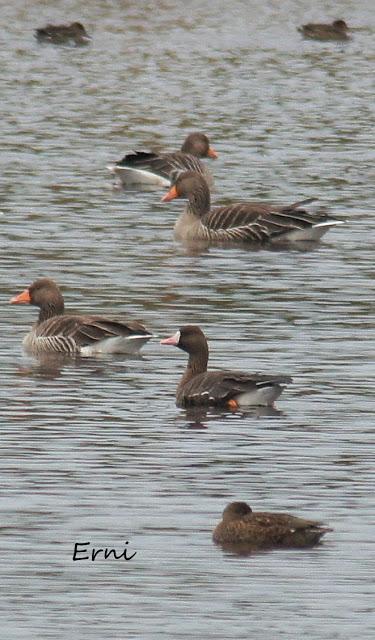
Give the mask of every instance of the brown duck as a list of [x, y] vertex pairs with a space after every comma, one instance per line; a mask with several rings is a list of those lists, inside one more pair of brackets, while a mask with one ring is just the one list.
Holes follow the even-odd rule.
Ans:
[[338, 19], [329, 24], [309, 23], [301, 26], [298, 29], [305, 38], [326, 41], [345, 41], [351, 38], [348, 26], [344, 20]]
[[242, 406], [271, 406], [276, 398], [281, 394], [285, 384], [293, 382], [289, 376], [253, 374], [231, 370], [215, 371], [207, 371], [208, 358], [209, 354], [207, 340], [199, 326], [187, 325], [178, 330], [175, 335], [162, 340], [160, 344], [176, 346], [188, 353], [189, 358], [186, 370], [177, 388], [176, 397], [177, 406], [207, 406], [214, 405], [230, 408], [234, 410]]
[[319, 522], [296, 517], [286, 513], [253, 512], [247, 502], [232, 502], [224, 509], [221, 522], [215, 528], [213, 534], [214, 542], [226, 546], [247, 545], [254, 548], [285, 547], [310, 547], [316, 545], [324, 534], [332, 530]]
[[10, 300], [10, 304], [31, 304], [40, 308], [39, 319], [30, 332], [25, 337], [23, 343], [26, 350], [34, 354], [53, 353], [63, 353], [69, 355], [91, 356], [101, 353], [136, 353], [153, 335], [140, 323], [136, 321], [126, 322], [116, 318], [94, 315], [80, 315], [64, 314], [64, 300], [58, 285], [52, 280], [45, 277], [36, 281], [21, 293]]
[[208, 243], [249, 243], [259, 246], [318, 240], [332, 226], [343, 223], [332, 218], [322, 211], [315, 213], [308, 212], [304, 205], [310, 204], [314, 199], [310, 199], [285, 206], [277, 206], [260, 202], [246, 202], [211, 208], [209, 187], [203, 176], [190, 171], [174, 175], [174, 183], [162, 201], [167, 202], [175, 198], [187, 198], [188, 202], [184, 212], [177, 221], [175, 227], [175, 238], [185, 243], [199, 242]]
[[207, 169], [200, 159], [207, 158], [216, 159], [219, 155], [210, 145], [209, 139], [205, 134], [198, 132], [193, 132], [186, 137], [180, 151], [159, 154], [151, 152], [138, 151], [125, 155], [123, 159], [113, 165], [109, 165], [108, 169], [118, 177], [124, 186], [135, 184], [145, 185], [170, 186], [170, 173], [174, 170], [191, 170], [203, 174], [212, 183], [212, 179]]
[[79, 22], [74, 22], [67, 25], [55, 25], [47, 24], [45, 27], [36, 29], [35, 36], [40, 43], [49, 43], [58, 45], [71, 44], [78, 46], [86, 45], [90, 42], [91, 38], [87, 33], [83, 25]]

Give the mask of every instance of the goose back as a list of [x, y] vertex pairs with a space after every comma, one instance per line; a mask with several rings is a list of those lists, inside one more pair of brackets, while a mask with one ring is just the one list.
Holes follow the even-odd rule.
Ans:
[[262, 405], [267, 406], [272, 405], [282, 392], [285, 385], [292, 382], [292, 378], [288, 376], [253, 374], [237, 371], [207, 371], [196, 376], [187, 381], [181, 380], [177, 390], [176, 399], [178, 406], [221, 406], [235, 409], [242, 406]]
[[180, 151], [164, 154], [158, 154], [150, 152], [141, 151], [138, 151], [125, 155], [123, 159], [116, 164], [116, 168], [120, 170], [123, 168], [128, 169], [148, 171], [165, 178], [168, 186], [170, 183], [170, 174], [174, 171], [184, 171], [189, 170], [204, 174], [207, 170], [198, 157]]
[[34, 353], [42, 353], [47, 351], [62, 352], [69, 354], [92, 355], [96, 353], [108, 353], [123, 352], [132, 353], [138, 351], [152, 336], [141, 323], [135, 321], [126, 323], [116, 318], [97, 316], [60, 315], [36, 324], [24, 340], [25, 349]]

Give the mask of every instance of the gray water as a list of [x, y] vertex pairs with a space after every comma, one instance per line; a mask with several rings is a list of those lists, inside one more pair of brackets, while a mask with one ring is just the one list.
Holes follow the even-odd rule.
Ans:
[[[0, 120], [2, 124], [1, 185], [1, 407], [1, 636], [7, 639], [127, 638], [310, 639], [371, 639], [374, 633], [373, 542], [373, 395], [374, 293], [373, 280], [374, 188], [374, 16], [372, 0], [327, 2], [287, 1], [94, 1], [89, 3], [0, 2], [2, 23]], [[189, 131], [204, 130], [221, 157], [210, 165], [215, 176], [217, 202], [256, 198], [287, 202], [315, 196], [346, 224], [331, 231], [313, 252], [253, 250], [214, 248], [202, 253], [188, 253], [173, 240], [173, 224], [184, 203], [160, 204], [162, 192], [115, 191], [105, 166], [134, 148], [177, 149]], [[36, 317], [36, 308], [10, 306], [7, 300], [41, 276], [53, 277], [62, 285], [68, 310], [120, 314], [143, 320], [157, 335], [136, 358], [122, 356], [63, 362], [38, 362], [22, 353], [22, 338]], [[210, 338], [211, 366], [290, 374], [295, 382], [284, 391], [274, 412], [188, 414], [175, 406], [174, 391], [185, 364], [185, 354], [158, 342], [186, 323], [199, 323]], [[326, 521], [334, 529], [316, 549], [276, 551], [241, 558], [214, 546], [210, 535], [226, 503], [246, 499], [254, 509], [286, 511]], [[94, 39], [87, 48], [39, 46], [32, 36], [35, 27], [80, 19]], [[357, 30], [347, 46], [303, 41], [295, 29], [300, 23], [343, 18]], [[74, 542], [89, 542], [94, 547], [128, 548], [133, 560], [72, 561]]]

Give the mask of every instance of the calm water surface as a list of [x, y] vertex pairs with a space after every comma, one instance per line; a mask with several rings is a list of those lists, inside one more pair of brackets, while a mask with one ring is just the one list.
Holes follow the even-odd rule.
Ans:
[[[374, 635], [373, 540], [373, 498], [374, 190], [374, 18], [372, 1], [306, 2], [191, 1], [62, 3], [16, 1], [0, 5], [3, 28], [0, 117], [2, 123], [0, 276], [2, 284], [1, 399], [1, 583], [2, 631], [5, 639], [126, 638], [253, 638], [368, 639]], [[189, 253], [174, 242], [172, 228], [183, 202], [160, 204], [161, 192], [115, 191], [105, 166], [135, 147], [177, 148], [191, 130], [205, 130], [221, 157], [211, 165], [217, 182], [214, 198], [221, 202], [256, 197], [285, 202], [316, 196], [347, 224], [331, 231], [316, 250], [275, 252], [214, 248], [201, 254]], [[40, 276], [52, 276], [62, 285], [69, 310], [111, 312], [141, 319], [157, 334], [138, 358], [117, 357], [73, 362], [38, 362], [22, 354], [21, 340], [37, 314], [34, 308], [8, 306], [8, 299]], [[212, 366], [291, 374], [295, 382], [282, 395], [274, 412], [188, 414], [174, 405], [174, 391], [185, 364], [185, 354], [158, 342], [186, 322], [201, 324], [210, 340]], [[335, 529], [319, 549], [278, 551], [243, 558], [225, 553], [211, 543], [211, 532], [227, 502], [244, 498], [256, 509], [283, 510], [325, 520]], [[90, 47], [80, 49], [38, 46], [32, 35], [34, 27], [80, 19], [94, 38]], [[303, 22], [340, 17], [358, 29], [348, 46], [302, 41], [295, 27]], [[95, 547], [112, 546], [138, 553], [132, 561], [72, 562], [73, 543], [89, 541]]]

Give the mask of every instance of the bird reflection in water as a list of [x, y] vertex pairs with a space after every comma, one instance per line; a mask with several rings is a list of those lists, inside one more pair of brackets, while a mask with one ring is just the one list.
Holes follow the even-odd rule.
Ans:
[[199, 407], [190, 407], [178, 415], [177, 422], [184, 422], [183, 428], [199, 430], [200, 429], [208, 429], [208, 422], [213, 422], [225, 419], [234, 420], [241, 420], [248, 417], [257, 419], [263, 417], [278, 417], [284, 415], [283, 412], [272, 406], [255, 406], [244, 409], [230, 410], [226, 408], [221, 411], [216, 407], [210, 409]]
[[112, 371], [114, 362], [119, 361], [119, 370], [123, 371], [124, 361], [144, 360], [143, 356], [139, 354], [129, 354], [107, 355], [84, 358], [68, 356], [64, 354], [44, 353], [27, 359], [27, 362], [17, 365], [18, 371], [18, 375], [26, 377], [41, 377], [47, 379], [55, 379], [62, 375], [63, 370], [70, 369], [86, 371], [90, 375], [106, 378], [108, 377], [108, 364], [111, 363]]

